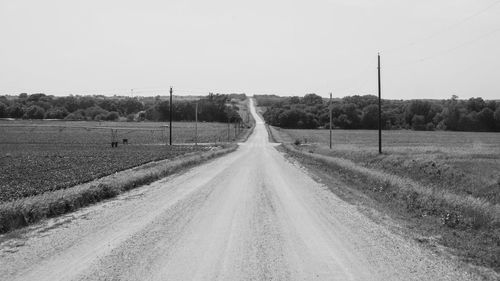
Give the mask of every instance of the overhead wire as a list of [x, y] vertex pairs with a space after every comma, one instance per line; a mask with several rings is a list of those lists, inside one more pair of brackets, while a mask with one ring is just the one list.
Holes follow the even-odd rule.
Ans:
[[440, 51], [427, 56], [401, 63], [401, 64], [390, 65], [387, 67], [393, 68], [397, 68], [413, 64], [424, 62], [435, 58], [445, 54], [450, 53], [454, 51], [462, 48], [477, 42], [481, 40], [489, 37], [500, 31], [500, 28], [496, 28], [473, 39], [466, 41], [454, 46]]
[[421, 44], [449, 31], [481, 15], [491, 9], [498, 4], [500, 4], [500, 0], [496, 0], [498, 1], [493, 2], [484, 8], [458, 21], [441, 29], [434, 32], [423, 38], [414, 41], [407, 44], [401, 45], [398, 47], [383, 51], [384, 54], [397, 52], [398, 51]]

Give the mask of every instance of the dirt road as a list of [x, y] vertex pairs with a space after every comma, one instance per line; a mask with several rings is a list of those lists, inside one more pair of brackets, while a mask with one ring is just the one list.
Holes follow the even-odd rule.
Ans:
[[268, 141], [266, 129], [252, 106], [252, 113], [258, 121], [253, 135], [235, 152], [185, 172], [134, 190], [117, 198], [44, 223], [6, 241], [0, 247], [0, 280], [323, 280], [471, 280], [475, 279], [449, 262], [375, 224], [311, 178], [299, 167], [287, 161]]

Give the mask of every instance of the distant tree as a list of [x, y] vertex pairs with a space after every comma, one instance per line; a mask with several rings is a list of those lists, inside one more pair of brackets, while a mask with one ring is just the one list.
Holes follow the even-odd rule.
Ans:
[[9, 106], [7, 109], [8, 116], [12, 118], [22, 118], [24, 114], [24, 110], [22, 105], [21, 104], [16, 102]]
[[79, 109], [79, 105], [80, 106], [77, 98], [73, 96], [69, 96], [67, 97], [63, 97], [61, 100], [62, 106], [64, 106], [68, 111], [69, 113], [74, 112]]
[[62, 107], [54, 107], [46, 111], [44, 119], [64, 119], [69, 113], [66, 108]]
[[110, 112], [106, 115], [105, 120], [110, 121], [115, 121], [119, 119], [119, 115], [118, 112], [114, 111]]
[[412, 121], [411, 124], [413, 130], [426, 130], [426, 128], [425, 117], [422, 115], [413, 115]]
[[360, 110], [358, 110], [355, 104], [351, 103], [347, 104], [345, 104], [342, 108], [342, 112], [346, 115], [350, 122], [345, 123], [347, 126], [341, 128], [348, 129], [355, 129], [360, 128], [360, 120], [361, 122], [360, 114]]
[[298, 96], [294, 96], [290, 98], [290, 104], [299, 104], [300, 102], [300, 98]]
[[128, 114], [126, 118], [127, 122], [133, 122], [135, 119], [135, 114], [131, 113], [132, 114]]
[[334, 123], [337, 127], [344, 128], [352, 128], [352, 121], [350, 120], [346, 114], [342, 114], [337, 118], [335, 119]]
[[363, 112], [362, 116], [361, 123], [362, 128], [369, 129], [374, 129], [378, 128], [378, 106], [373, 104], [366, 106], [363, 110]]
[[44, 97], [46, 97], [46, 95], [42, 93], [36, 93], [38, 94], [33, 94], [28, 96], [26, 99], [27, 102], [39, 102], [37, 101], [43, 100]]
[[83, 96], [78, 98], [78, 109], [86, 109], [90, 107], [93, 107], [96, 103], [96, 101], [94, 97], [90, 96]]
[[378, 103], [378, 97], [373, 95], [364, 95], [362, 96], [358, 95], [354, 95], [352, 96], [348, 96], [343, 98], [343, 102], [346, 104], [354, 104], [357, 108], [362, 109], [369, 105], [377, 105]]
[[467, 114], [463, 114], [460, 116], [459, 123], [459, 130], [464, 131], [479, 131], [481, 130], [479, 124], [478, 118], [478, 114], [476, 111], [472, 111]]
[[306, 104], [307, 105], [314, 105], [321, 104], [323, 103], [323, 99], [322, 97], [317, 95], [313, 93], [309, 94], [306, 94], [302, 99], [302, 103]]
[[448, 130], [454, 130], [456, 131], [461, 129], [460, 126], [460, 120], [462, 113], [461, 114], [461, 109], [457, 102], [456, 101], [452, 101], [444, 111], [443, 109], [444, 123], [444, 124]]
[[500, 107], [497, 107], [497, 108], [494, 113], [495, 126], [497, 131], [500, 131]]
[[26, 93], [21, 93], [20, 95], [19, 93], [18, 99], [21, 100], [26, 100], [28, 98], [28, 94]]
[[41, 107], [34, 105], [30, 105], [26, 110], [23, 116], [23, 118], [28, 119], [43, 119], [45, 115], [45, 110]]
[[483, 99], [479, 97], [480, 98], [470, 98], [466, 103], [466, 108], [469, 112], [472, 111], [480, 112], [486, 105], [486, 104]]
[[127, 98], [125, 99], [120, 101], [119, 103], [119, 107], [121, 108], [124, 115], [128, 115], [134, 113], [136, 113], [142, 110], [143, 110], [143, 104], [135, 98]]
[[86, 120], [85, 113], [85, 111], [81, 109], [71, 113], [65, 117], [65, 120], [75, 121]]
[[493, 111], [495, 111], [497, 107], [497, 103], [495, 101], [491, 100], [487, 102], [486, 101], [486, 106]]
[[117, 102], [117, 101], [110, 99], [102, 99], [97, 102], [97, 105], [103, 109], [109, 111], [117, 111], [119, 110], [119, 106]]
[[488, 107], [484, 107], [478, 114], [478, 116], [477, 116], [481, 129], [485, 131], [491, 131], [495, 130], [495, 124], [494, 111], [492, 110]]
[[7, 111], [7, 105], [2, 102], [0, 102], [0, 118], [4, 118], [8, 116]]
[[[432, 121], [432, 119], [436, 113], [432, 114], [433, 113], [430, 114], [432, 106], [432, 105], [429, 101], [417, 100], [412, 100], [408, 106], [405, 112], [406, 120], [408, 124], [412, 127], [413, 127], [412, 120], [413, 122], [413, 117], [416, 115], [423, 116], [424, 118], [424, 124], [425, 124]], [[420, 117], [416, 119], [420, 121]], [[419, 127], [423, 124], [418, 124]]]

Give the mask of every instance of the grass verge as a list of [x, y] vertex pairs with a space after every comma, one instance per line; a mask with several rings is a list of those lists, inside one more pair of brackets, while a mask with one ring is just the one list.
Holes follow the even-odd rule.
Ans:
[[139, 186], [147, 184], [178, 171], [201, 163], [208, 160], [228, 153], [236, 150], [238, 146], [235, 143], [222, 148], [198, 154], [193, 154], [174, 160], [164, 160], [153, 162], [127, 170], [84, 184], [75, 186], [67, 189], [48, 192], [35, 196], [20, 199], [4, 203], [0, 205], [0, 233], [3, 233], [32, 224], [41, 220], [77, 210], [78, 209], [103, 200], [116, 196], [121, 193]]
[[[327, 155], [309, 145], [293, 145], [284, 140], [283, 134], [273, 127], [269, 127], [270, 136], [272, 140], [282, 142], [280, 149], [296, 160], [322, 179], [325, 184], [335, 193], [353, 203], [366, 203], [369, 199], [370, 206], [400, 221], [405, 228], [418, 242], [425, 243], [433, 247], [445, 246], [446, 252], [450, 252], [461, 260], [471, 264], [493, 269], [500, 274], [500, 205], [486, 198], [479, 198], [470, 194], [456, 193], [453, 188], [444, 188], [434, 185], [429, 185], [411, 178], [406, 175], [395, 170], [387, 170], [369, 166], [365, 166], [363, 160], [359, 163], [346, 158]], [[338, 184], [338, 178], [345, 184]]]

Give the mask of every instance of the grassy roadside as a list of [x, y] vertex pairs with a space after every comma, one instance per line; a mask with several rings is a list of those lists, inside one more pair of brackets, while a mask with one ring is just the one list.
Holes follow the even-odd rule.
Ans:
[[238, 146], [235, 144], [229, 144], [217, 149], [201, 153], [194, 153], [175, 160], [164, 160], [153, 162], [117, 173], [88, 183], [75, 186], [70, 188], [48, 192], [39, 195], [8, 202], [0, 204], [0, 233], [4, 233], [19, 228], [23, 227], [41, 220], [77, 210], [78, 209], [89, 205], [115, 196], [126, 191], [145, 184], [150, 183], [161, 178], [183, 169], [197, 165], [208, 160], [228, 153], [236, 150]]
[[[370, 200], [376, 208], [382, 212], [403, 222], [406, 228], [411, 231], [419, 242], [444, 246], [451, 252], [462, 260], [473, 264], [490, 268], [500, 274], [500, 205], [496, 202], [496, 197], [488, 196], [480, 196], [470, 192], [459, 192], [455, 189], [430, 184], [424, 180], [410, 177], [402, 168], [396, 165], [387, 165], [392, 158], [385, 156], [384, 165], [377, 165], [366, 159], [347, 158], [348, 154], [337, 154], [345, 157], [338, 157], [328, 154], [320, 147], [313, 145], [292, 145], [289, 137], [281, 130], [269, 127], [273, 141], [284, 142], [281, 149], [298, 161], [321, 179], [335, 193], [354, 202]], [[345, 184], [338, 184], [338, 178]], [[430, 178], [418, 175], [423, 178]]]

